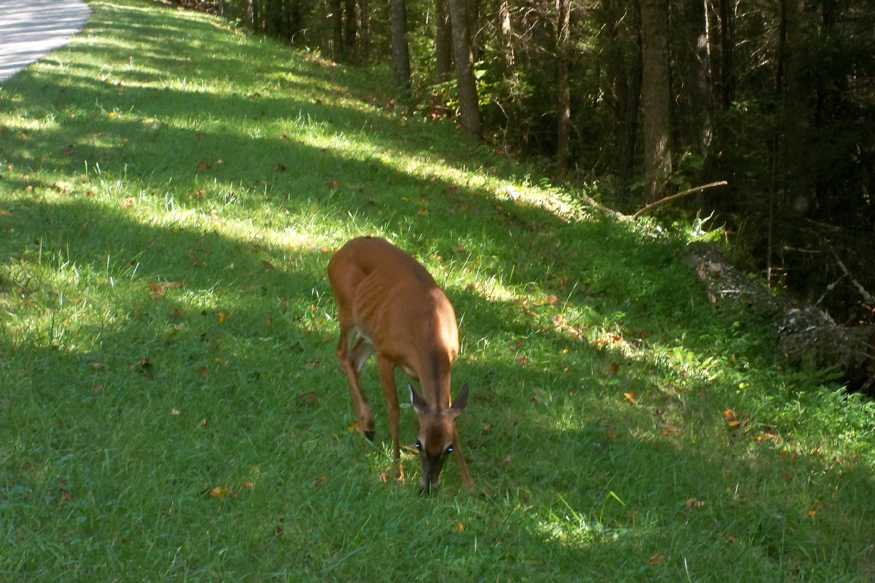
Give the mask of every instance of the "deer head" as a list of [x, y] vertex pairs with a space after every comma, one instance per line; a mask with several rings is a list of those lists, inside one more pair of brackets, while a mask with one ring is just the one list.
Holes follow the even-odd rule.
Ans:
[[457, 418], [466, 407], [469, 388], [465, 383], [450, 407], [431, 407], [419, 392], [410, 384], [412, 403], [418, 415], [420, 431], [416, 445], [422, 465], [422, 480], [420, 486], [420, 492], [426, 494], [437, 487], [440, 473], [447, 459], [458, 445], [458, 435], [455, 424]]

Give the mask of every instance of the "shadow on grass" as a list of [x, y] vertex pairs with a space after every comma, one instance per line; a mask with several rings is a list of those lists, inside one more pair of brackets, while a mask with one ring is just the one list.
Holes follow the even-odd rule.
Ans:
[[[770, 581], [801, 576], [821, 577], [858, 576], [872, 568], [872, 549], [866, 533], [875, 522], [875, 514], [866, 502], [875, 492], [872, 470], [858, 459], [825, 460], [818, 452], [796, 455], [771, 440], [729, 428], [720, 418], [694, 420], [679, 430], [655, 397], [646, 406], [624, 399], [623, 388], [605, 385], [597, 371], [542, 369], [494, 358], [487, 363], [460, 362], [454, 370], [457, 381], [472, 382], [472, 405], [459, 422], [471, 470], [489, 503], [506, 509], [512, 515], [500, 524], [488, 525], [477, 532], [480, 544], [503, 548], [506, 539], [531, 539], [513, 548], [525, 548], [532, 562], [556, 569], [555, 577], [578, 568], [580, 580], [651, 580], [659, 576], [677, 580], [726, 574], [713, 580], [734, 580], [740, 573]], [[509, 387], [500, 394], [490, 393], [488, 378]]]

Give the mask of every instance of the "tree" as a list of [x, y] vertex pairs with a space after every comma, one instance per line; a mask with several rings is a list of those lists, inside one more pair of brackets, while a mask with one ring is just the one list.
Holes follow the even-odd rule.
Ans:
[[449, 0], [455, 66], [460, 112], [460, 119], [462, 128], [479, 139], [481, 135], [481, 125], [479, 103], [473, 66], [473, 56], [467, 12], [467, 0]]
[[410, 91], [410, 67], [406, 9], [404, 0], [390, 0], [390, 13], [392, 36], [392, 59], [394, 70], [395, 88], [405, 93]]
[[655, 200], [665, 191], [666, 183], [672, 170], [672, 160], [670, 144], [670, 124], [671, 112], [669, 67], [666, 36], [668, 11], [666, 0], [641, 0], [642, 58], [642, 108], [644, 131], [644, 158], [648, 200]]
[[453, 62], [453, 56], [452, 31], [449, 8], [449, 0], [436, 0], [436, 15], [435, 51], [436, 69], [435, 67], [436, 79], [440, 83], [448, 80], [452, 72]]
[[569, 37], [571, 5], [570, 0], [556, 0], [557, 14], [557, 53], [558, 83], [557, 92], [558, 96], [557, 111], [557, 161], [559, 173], [563, 177], [567, 174], [569, 166], [570, 145], [571, 103], [569, 79], [570, 42]]
[[343, 9], [342, 0], [330, 0], [331, 16], [333, 58], [334, 62], [339, 63], [343, 61]]
[[370, 16], [368, 0], [359, 0], [360, 27], [359, 46], [361, 62], [365, 64], [369, 62], [370, 58]]
[[642, 48], [640, 24], [640, 5], [638, 0], [633, 0], [634, 24], [630, 27], [634, 38], [631, 70], [627, 69], [625, 59], [620, 44], [620, 24], [626, 15], [622, 12], [610, 10], [611, 16], [609, 23], [611, 39], [608, 53], [609, 69], [612, 73], [611, 78], [615, 94], [619, 136], [618, 177], [618, 199], [622, 206], [629, 203], [629, 185], [634, 180], [635, 156], [638, 134], [642, 79]]

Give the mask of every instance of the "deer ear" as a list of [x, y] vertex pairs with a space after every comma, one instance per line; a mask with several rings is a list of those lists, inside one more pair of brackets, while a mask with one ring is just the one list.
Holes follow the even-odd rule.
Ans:
[[422, 396], [414, 387], [412, 383], [409, 383], [412, 404], [419, 415], [425, 414], [429, 409], [428, 404]]
[[456, 398], [452, 403], [451, 408], [457, 417], [464, 410], [467, 404], [467, 400], [469, 391], [469, 387], [467, 383], [465, 383]]

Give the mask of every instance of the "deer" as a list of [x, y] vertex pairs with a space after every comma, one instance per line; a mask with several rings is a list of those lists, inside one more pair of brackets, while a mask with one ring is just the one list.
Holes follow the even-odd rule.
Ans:
[[411, 400], [419, 421], [419, 433], [415, 446], [422, 465], [420, 493], [427, 494], [437, 487], [440, 474], [450, 454], [455, 454], [464, 484], [469, 490], [475, 487], [463, 457], [456, 421], [467, 405], [468, 385], [462, 387], [455, 400], [451, 400], [451, 368], [459, 352], [458, 328], [453, 308], [446, 295], [423, 265], [407, 253], [384, 239], [367, 236], [351, 239], [331, 257], [327, 270], [338, 311], [339, 337], [336, 353], [349, 384], [360, 435], [372, 443], [375, 436], [374, 414], [361, 388], [361, 372], [371, 355], [375, 353], [379, 379], [388, 408], [395, 464], [400, 460], [398, 424], [400, 413], [394, 370], [399, 366], [411, 379], [419, 381], [422, 393], [409, 383]]

